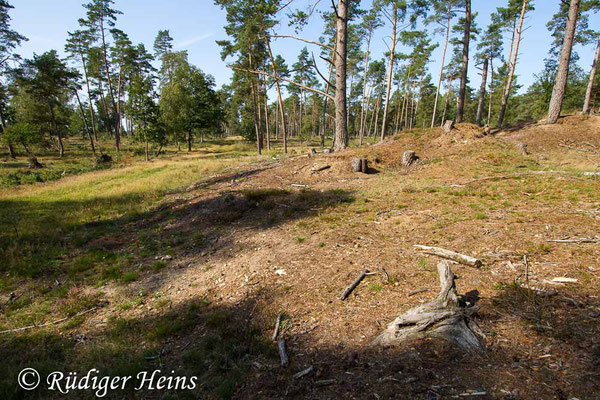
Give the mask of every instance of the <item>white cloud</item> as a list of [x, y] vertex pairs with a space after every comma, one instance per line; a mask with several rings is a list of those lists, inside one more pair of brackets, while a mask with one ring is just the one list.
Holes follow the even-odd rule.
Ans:
[[176, 43], [175, 42], [174, 48], [176, 49], [180, 49], [187, 48], [193, 45], [214, 35], [213, 33], [208, 33], [206, 34], [201, 35]]

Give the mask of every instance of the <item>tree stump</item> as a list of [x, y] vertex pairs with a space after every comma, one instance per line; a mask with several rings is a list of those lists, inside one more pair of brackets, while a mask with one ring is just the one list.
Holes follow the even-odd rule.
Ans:
[[441, 288], [437, 298], [432, 301], [413, 308], [396, 318], [387, 328], [372, 344], [390, 346], [425, 338], [433, 338], [442, 339], [454, 344], [464, 351], [483, 352], [483, 346], [478, 337], [480, 331], [476, 324], [472, 321], [471, 316], [475, 311], [475, 307], [466, 307], [457, 294], [455, 283], [455, 276], [450, 269], [448, 262], [444, 260], [437, 265]]
[[309, 158], [314, 156], [315, 154], [316, 156], [316, 150], [314, 148], [310, 148], [307, 153]]
[[419, 158], [414, 151], [410, 150], [403, 152], [402, 159], [402, 164], [404, 167], [408, 167], [418, 160]]
[[454, 121], [452, 120], [447, 120], [442, 127], [442, 130], [446, 133], [450, 133], [451, 131], [454, 127]]
[[112, 157], [109, 155], [105, 154], [101, 154], [101, 155], [97, 157], [96, 162], [98, 164], [106, 164], [112, 162]]
[[529, 153], [528, 151], [527, 144], [523, 143], [517, 143], [516, 146], [517, 150], [523, 155], [528, 155]]
[[28, 160], [28, 169], [38, 169], [43, 168], [44, 165], [38, 161], [36, 157], [35, 156], [31, 156]]
[[329, 154], [333, 153], [333, 149], [327, 148], [323, 150], [324, 155], [325, 154]]
[[491, 132], [491, 127], [488, 125], [487, 124], [484, 128], [484, 133], [485, 135], [489, 135]]
[[363, 158], [352, 158], [350, 162], [351, 166], [353, 172], [356, 172], [367, 173], [368, 167], [368, 163], [367, 159]]

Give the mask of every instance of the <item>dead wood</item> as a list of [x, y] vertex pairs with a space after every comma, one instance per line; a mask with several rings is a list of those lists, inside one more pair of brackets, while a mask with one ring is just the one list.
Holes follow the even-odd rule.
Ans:
[[40, 169], [44, 167], [44, 165], [38, 161], [36, 157], [35, 156], [31, 156], [28, 160], [28, 169]]
[[368, 163], [367, 159], [363, 158], [352, 158], [350, 162], [351, 168], [353, 172], [358, 172], [367, 173], [368, 167]]
[[340, 298], [343, 302], [352, 292], [369, 273], [370, 273], [369, 270], [365, 269], [353, 282], [350, 286], [348, 286], [342, 294]]
[[0, 331], [0, 334], [11, 333], [22, 331], [35, 328], [51, 326], [75, 317], [81, 316], [97, 309], [97, 307], [93, 307], [89, 309], [70, 316], [65, 317], [54, 321], [43, 324], [26, 326], [24, 327]]
[[450, 120], [447, 120], [442, 127], [442, 130], [446, 133], [450, 133], [454, 127], [454, 121]]
[[455, 276], [450, 269], [448, 261], [443, 260], [437, 265], [441, 289], [437, 297], [432, 301], [413, 308], [396, 318], [379, 337], [374, 340], [373, 345], [390, 346], [425, 338], [433, 338], [442, 339], [453, 343], [465, 351], [474, 351], [479, 352], [483, 351], [483, 346], [478, 337], [479, 329], [471, 319], [471, 315], [475, 312], [475, 308], [469, 308], [463, 305], [456, 290], [455, 281]]
[[417, 289], [410, 292], [409, 291], [408, 297], [414, 296], [414, 295], [430, 291], [432, 289], [428, 288], [420, 288], [422, 289]]
[[459, 263], [477, 268], [480, 268], [483, 264], [479, 259], [441, 248], [421, 245], [413, 245], [422, 251], [427, 254], [438, 256], [442, 258], [448, 259]]
[[280, 339], [278, 342], [278, 349], [281, 361], [281, 366], [285, 367], [290, 364], [289, 363], [289, 359], [286, 350], [286, 343], [284, 339]]
[[279, 334], [280, 326], [282, 318], [282, 314], [278, 314], [276, 321], [276, 323], [272, 337], [273, 342], [274, 341], [277, 340], [278, 334]]
[[408, 167], [418, 160], [419, 158], [414, 151], [410, 150], [403, 152], [401, 164], [405, 167]]
[[551, 240], [547, 240], [548, 242], [561, 243], [599, 243], [600, 239], [596, 238], [580, 238], [578, 239], [567, 239]]

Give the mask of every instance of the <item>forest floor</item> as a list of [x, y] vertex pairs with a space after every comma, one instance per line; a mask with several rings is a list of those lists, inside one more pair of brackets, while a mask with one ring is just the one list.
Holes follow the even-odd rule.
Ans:
[[[596, 399], [600, 394], [600, 243], [555, 243], [548, 240], [571, 238], [600, 238], [600, 117], [566, 117], [555, 126], [533, 125], [484, 137], [476, 126], [463, 123], [448, 135], [439, 129], [402, 132], [383, 144], [353, 148], [340, 153], [289, 157], [209, 156], [201, 152], [107, 170], [85, 173], [51, 182], [13, 188], [0, 193], [0, 229], [2, 272], [0, 283], [0, 331], [66, 319], [55, 324], [0, 335], [0, 398], [61, 397], [42, 389], [26, 393], [17, 388], [16, 377], [21, 368], [34, 367], [40, 372], [100, 370], [102, 375], [135, 375], [138, 371], [160, 369], [198, 378], [201, 387], [197, 391], [111, 392], [107, 398], [278, 398], [435, 399], [458, 398], [497, 399]], [[467, 355], [436, 341], [423, 341], [399, 348], [374, 348], [369, 344], [399, 313], [433, 298], [438, 291], [437, 258], [416, 252], [413, 244], [433, 245], [478, 257], [485, 263], [481, 270], [453, 264], [459, 293], [475, 298], [480, 309], [475, 318], [485, 335], [483, 355]], [[286, 339], [290, 366], [280, 367], [277, 346], [271, 340], [277, 314], [283, 314], [280, 336]], [[365, 267], [377, 274], [368, 276], [344, 302], [338, 296]], [[359, 155], [370, 159], [370, 174], [351, 173], [348, 160]], [[414, 150], [421, 160], [407, 169], [400, 164], [404, 150]], [[314, 371], [298, 379], [293, 375], [311, 365]], [[575, 283], [551, 282], [556, 277], [577, 279]], [[516, 145], [527, 144], [528, 154], [522, 153]]]

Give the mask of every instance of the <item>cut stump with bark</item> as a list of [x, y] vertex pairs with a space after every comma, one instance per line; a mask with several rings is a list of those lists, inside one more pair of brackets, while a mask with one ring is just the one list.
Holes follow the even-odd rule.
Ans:
[[437, 297], [432, 301], [413, 308], [396, 318], [379, 337], [374, 340], [373, 345], [392, 346], [427, 338], [442, 339], [455, 345], [465, 352], [482, 352], [484, 348], [479, 338], [481, 335], [480, 330], [471, 317], [477, 310], [473, 307], [466, 307], [457, 292], [455, 284], [455, 276], [450, 269], [448, 261], [443, 260], [437, 265], [441, 288]]
[[350, 162], [351, 168], [353, 172], [358, 172], [367, 173], [368, 167], [368, 163], [367, 159], [363, 158], [352, 158]]
[[418, 160], [419, 158], [414, 151], [410, 150], [403, 152], [402, 159], [402, 164], [404, 167], [408, 167]]
[[442, 127], [442, 130], [446, 133], [450, 133], [454, 127], [454, 121], [452, 120], [447, 120]]
[[44, 165], [38, 161], [36, 157], [35, 156], [31, 156], [28, 160], [28, 169], [39, 169], [44, 167]]

